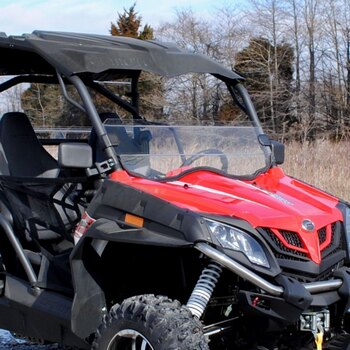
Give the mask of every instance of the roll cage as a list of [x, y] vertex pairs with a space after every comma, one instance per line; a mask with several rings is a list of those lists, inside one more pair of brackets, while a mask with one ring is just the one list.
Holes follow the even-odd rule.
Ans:
[[[20, 83], [36, 83], [59, 84], [63, 95], [67, 101], [88, 115], [97, 136], [113, 169], [120, 169], [122, 166], [109, 139], [104, 126], [89, 93], [89, 88], [94, 90], [132, 115], [134, 121], [142, 122], [139, 109], [139, 79], [142, 71], [155, 73], [165, 77], [171, 77], [187, 73], [208, 73], [224, 82], [236, 103], [248, 116], [258, 135], [263, 134], [255, 109], [246, 90], [240, 83], [244, 79], [233, 71], [227, 69], [206, 57], [177, 48], [171, 44], [166, 44], [153, 41], [143, 41], [130, 38], [55, 32], [35, 31], [31, 34], [24, 34], [20, 36], [12, 36], [0, 35], [0, 52], [3, 62], [0, 75], [12, 76], [6, 81], [0, 84], [0, 93]], [[102, 82], [115, 80], [120, 78], [129, 79], [131, 88], [128, 101], [101, 84]], [[67, 85], [74, 85], [81, 100], [77, 101], [67, 93]]]

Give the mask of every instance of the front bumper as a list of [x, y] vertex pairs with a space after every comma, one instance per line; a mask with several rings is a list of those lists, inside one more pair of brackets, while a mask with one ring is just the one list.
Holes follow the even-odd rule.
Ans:
[[[274, 296], [282, 296], [284, 293], [284, 287], [276, 285], [266, 280], [250, 270], [239, 263], [233, 260], [224, 254], [220, 252], [214, 248], [204, 243], [196, 243], [195, 248], [205, 255], [216, 261], [229, 270], [260, 288], [266, 292]], [[306, 283], [301, 284], [309, 293], [313, 294], [332, 291], [337, 290], [341, 288], [343, 284], [343, 278], [337, 278], [328, 280]], [[350, 275], [350, 269], [349, 272]]]
[[[259, 303], [255, 301], [263, 300], [266, 303], [277, 305], [271, 309], [279, 309], [282, 302], [291, 307], [284, 307], [290, 314], [288, 319], [293, 322], [298, 319], [301, 314], [312, 306], [319, 307], [326, 307], [341, 300], [345, 304], [344, 313], [348, 311], [350, 307], [350, 269], [343, 267], [335, 271], [332, 279], [321, 281], [306, 283], [302, 283], [290, 277], [285, 276], [281, 274], [275, 278], [276, 284], [270, 282], [231, 258], [205, 243], [196, 243], [195, 248], [205, 255], [250, 283], [262, 290], [260, 294], [249, 292], [242, 292], [244, 298], [240, 300], [247, 304], [258, 312]], [[266, 313], [267, 308], [261, 304], [263, 313]], [[292, 309], [294, 317], [290, 317]], [[273, 317], [275, 315], [267, 313]]]

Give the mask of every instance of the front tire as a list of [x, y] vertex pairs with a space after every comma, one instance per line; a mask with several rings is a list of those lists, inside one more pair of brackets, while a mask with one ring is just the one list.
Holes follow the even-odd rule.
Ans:
[[348, 334], [343, 334], [339, 335], [330, 340], [324, 347], [325, 350], [350, 350], [350, 335]]
[[188, 309], [183, 306], [177, 301], [173, 301], [167, 297], [150, 295], [141, 295], [124, 300], [121, 305], [114, 305], [97, 332], [95, 340], [92, 346], [92, 350], [205, 350], [209, 350], [208, 344], [205, 338], [200, 321], [194, 318]]

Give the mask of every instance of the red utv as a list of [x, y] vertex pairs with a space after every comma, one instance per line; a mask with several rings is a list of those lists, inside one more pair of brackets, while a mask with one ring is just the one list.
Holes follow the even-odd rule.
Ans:
[[[56, 131], [56, 138], [49, 138], [55, 133], [45, 130], [38, 139], [31, 122], [32, 118], [19, 109], [5, 112], [0, 119], [0, 249], [3, 266], [1, 273], [0, 327], [28, 337], [82, 349], [110, 350], [241, 349], [279, 350], [300, 349], [349, 349], [350, 268], [350, 208], [347, 203], [286, 175], [278, 165], [284, 162], [284, 146], [269, 139], [260, 126], [258, 117], [240, 76], [208, 58], [182, 50], [169, 44], [118, 37], [37, 31], [32, 34], [20, 36], [0, 35], [0, 93], [20, 84], [41, 84], [59, 86], [62, 92], [57, 105], [64, 99], [80, 113], [90, 120], [91, 127], [78, 131], [79, 137], [61, 138], [63, 131]], [[139, 102], [147, 89], [140, 78], [141, 72], [156, 74], [163, 84], [163, 98], [168, 102], [161, 110], [162, 115], [147, 119], [140, 114]], [[206, 119], [189, 117], [185, 96], [199, 80], [216, 98], [203, 95]], [[110, 109], [101, 111], [97, 96], [107, 102]], [[219, 113], [224, 107], [232, 114], [223, 121]], [[49, 145], [59, 153], [54, 158], [44, 146]]]

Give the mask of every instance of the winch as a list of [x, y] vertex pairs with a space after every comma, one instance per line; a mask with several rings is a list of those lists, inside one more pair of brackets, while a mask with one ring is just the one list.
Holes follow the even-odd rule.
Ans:
[[323, 339], [324, 337], [324, 333], [329, 331], [330, 327], [330, 314], [329, 310], [323, 310], [319, 312], [313, 312], [303, 313], [300, 317], [300, 331], [311, 331], [314, 336], [317, 350], [322, 350]]

